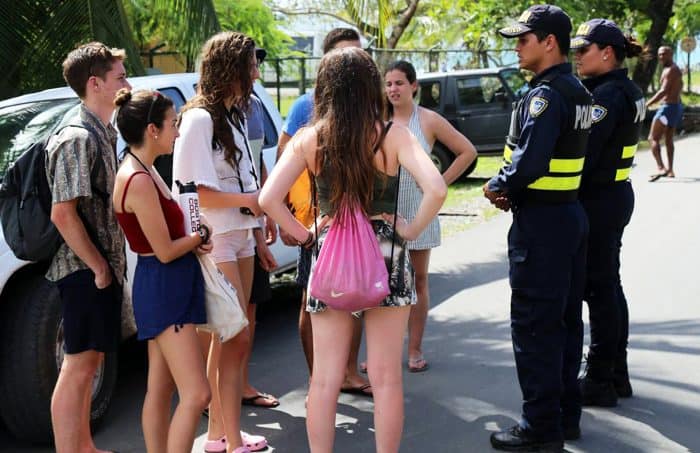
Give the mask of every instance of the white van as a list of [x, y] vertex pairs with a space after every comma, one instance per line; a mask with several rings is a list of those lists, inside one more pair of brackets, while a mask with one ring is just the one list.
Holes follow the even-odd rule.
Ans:
[[[50, 400], [63, 355], [63, 335], [60, 305], [56, 288], [44, 279], [47, 263], [32, 263], [16, 258], [7, 245], [0, 229], [0, 417], [10, 432], [19, 438], [35, 442], [51, 441]], [[71, 114], [80, 102], [72, 90], [66, 87], [29, 94], [0, 102], [0, 177], [23, 151], [46, 135], [66, 114]], [[185, 73], [128, 78], [134, 90], [145, 89], [156, 89], [171, 98], [178, 110], [194, 95], [198, 78], [197, 73]], [[92, 420], [95, 424], [101, 419], [109, 405], [117, 377], [117, 354], [108, 354], [104, 363], [96, 375], [93, 386]], [[255, 84], [254, 91], [265, 107], [264, 124], [263, 159], [268, 170], [273, 168], [282, 120], [274, 102], [260, 84]], [[125, 286], [122, 337], [126, 339], [135, 333], [131, 304], [131, 283], [136, 265], [136, 255], [128, 251], [128, 281]], [[275, 273], [295, 267], [297, 252], [296, 247], [288, 247], [278, 240], [271, 248], [279, 266]], [[171, 183], [172, 156], [162, 156], [155, 164], [167, 183]], [[125, 143], [119, 140], [117, 151], [120, 155]]]

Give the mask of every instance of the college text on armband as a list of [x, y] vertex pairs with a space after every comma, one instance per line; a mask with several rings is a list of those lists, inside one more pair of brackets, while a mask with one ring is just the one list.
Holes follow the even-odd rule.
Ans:
[[646, 105], [645, 100], [644, 98], [640, 98], [635, 101], [635, 114], [634, 123], [642, 122], [645, 118], [646, 114]]
[[574, 129], [582, 129], [580, 130], [590, 129], [592, 122], [592, 105], [575, 105], [575, 116]]

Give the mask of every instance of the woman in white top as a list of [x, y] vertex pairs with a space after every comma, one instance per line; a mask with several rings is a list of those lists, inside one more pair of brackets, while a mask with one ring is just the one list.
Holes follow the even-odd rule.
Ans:
[[[417, 86], [416, 72], [412, 64], [406, 61], [396, 61], [389, 66], [385, 72], [385, 90], [389, 103], [390, 118], [396, 123], [406, 126], [416, 137], [426, 153], [430, 154], [436, 141], [439, 141], [455, 154], [456, 158], [443, 174], [443, 178], [448, 185], [454, 181], [469, 167], [476, 157], [476, 151], [472, 143], [451, 125], [447, 120], [437, 113], [422, 107], [414, 102]], [[417, 304], [412, 307], [409, 322], [408, 369], [412, 372], [427, 371], [428, 365], [422, 354], [422, 340], [430, 304], [429, 296], [428, 273], [431, 249], [440, 245], [440, 229], [437, 215], [416, 240], [408, 243], [411, 261], [415, 271], [415, 284], [417, 296]], [[409, 222], [415, 215], [424, 195], [410, 175], [401, 181], [399, 192], [399, 201], [398, 210]]]
[[[257, 70], [254, 41], [239, 32], [223, 32], [212, 37], [204, 45], [202, 51], [198, 94], [183, 108], [180, 125], [180, 136], [175, 145], [173, 172], [173, 180], [184, 182], [194, 181], [198, 188], [201, 210], [214, 229], [212, 259], [236, 289], [244, 312], [246, 312], [252, 285], [256, 235], [263, 240], [257, 217], [262, 214], [258, 203], [259, 177], [254, 167], [243, 121], [243, 114], [248, 104]], [[222, 345], [216, 338], [207, 336], [206, 341], [211, 341], [208, 374], [212, 390], [212, 400], [209, 410], [208, 440], [204, 449], [210, 453], [258, 451], [268, 446], [264, 438], [240, 432], [240, 420], [242, 387], [242, 362], [248, 346], [249, 334], [247, 329]]]

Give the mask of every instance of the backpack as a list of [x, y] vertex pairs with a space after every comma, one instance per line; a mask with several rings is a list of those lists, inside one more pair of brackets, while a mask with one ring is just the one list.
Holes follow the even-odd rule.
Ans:
[[[7, 169], [0, 187], [0, 217], [5, 240], [16, 257], [24, 260], [37, 262], [51, 260], [64, 240], [51, 220], [52, 194], [46, 171], [46, 160], [49, 141], [66, 127], [79, 127], [85, 129], [93, 136], [96, 132], [88, 125], [67, 124], [43, 139], [33, 144]], [[97, 158], [91, 172], [91, 181], [95, 181], [95, 176], [103, 159]], [[104, 190], [96, 193], [103, 194]]]
[[309, 279], [309, 294], [334, 309], [352, 312], [379, 306], [380, 302], [390, 294], [388, 269], [371, 224], [362, 210], [356, 203], [346, 202], [340, 206], [333, 222], [328, 231], [318, 254]]

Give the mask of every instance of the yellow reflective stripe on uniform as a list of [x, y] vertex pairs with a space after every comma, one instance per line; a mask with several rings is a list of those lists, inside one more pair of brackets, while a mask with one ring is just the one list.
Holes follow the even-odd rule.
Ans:
[[627, 167], [629, 168], [619, 169], [616, 172], [615, 181], [624, 181], [628, 179], [629, 177], [630, 172], [631, 168]]
[[[559, 158], [551, 159], [549, 165], [549, 172], [554, 173], [575, 173], [583, 171], [584, 161], [584, 157], [574, 159], [561, 159]], [[512, 150], [508, 145], [504, 145], [503, 158], [508, 163], [512, 162]]]
[[623, 147], [622, 155], [622, 159], [626, 159], [629, 158], [634, 157], [635, 154], [638, 147], [637, 143], [636, 145], [632, 145]]
[[512, 161], [512, 154], [513, 152], [511, 148], [506, 144], [504, 147], [503, 155], [503, 159], [508, 163], [511, 163]]
[[573, 173], [582, 172], [584, 165], [584, 157], [574, 159], [551, 159], [549, 165], [549, 171], [552, 173]]
[[576, 176], [565, 177], [555, 176], [557, 177], [549, 176], [541, 177], [529, 185], [528, 188], [538, 190], [563, 191], [579, 189], [581, 179], [581, 175]]

